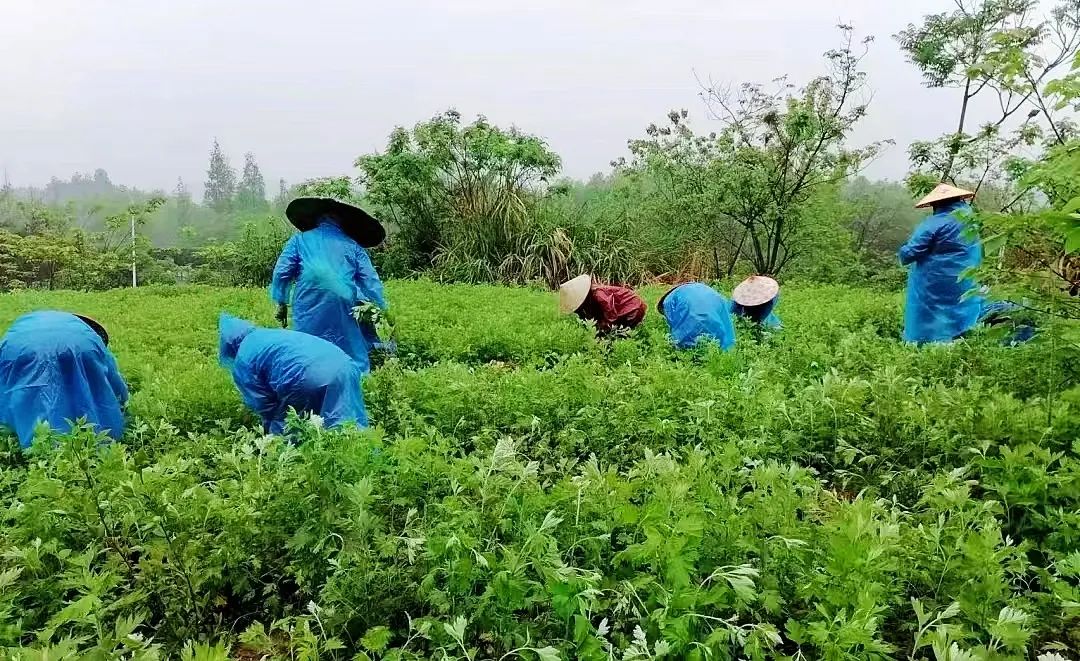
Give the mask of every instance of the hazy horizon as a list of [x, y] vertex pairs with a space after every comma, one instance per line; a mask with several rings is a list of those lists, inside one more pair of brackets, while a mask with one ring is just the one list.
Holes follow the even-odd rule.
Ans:
[[544, 137], [564, 159], [564, 174], [580, 179], [608, 169], [610, 160], [627, 154], [626, 143], [674, 108], [688, 108], [699, 126], [706, 122], [695, 75], [724, 82], [767, 81], [785, 73], [798, 85], [824, 70], [821, 53], [838, 44], [837, 22], [854, 24], [858, 34], [876, 36], [865, 65], [874, 94], [869, 116], [855, 134], [859, 142], [892, 138], [897, 143], [866, 171], [869, 177], [898, 179], [907, 171], [906, 144], [948, 131], [955, 120], [955, 91], [925, 89], [915, 68], [906, 62], [891, 35], [928, 13], [950, 10], [948, 0], [913, 0], [903, 3], [844, 0], [761, 0], [752, 4], [675, 0], [666, 3], [550, 0], [520, 8], [485, 0], [467, 0], [449, 5], [422, 0], [363, 8], [360, 3], [235, 0], [226, 4], [197, 0], [159, 5], [128, 0], [88, 2], [15, 0], [0, 10], [0, 84], [9, 94], [0, 108], [0, 169], [15, 186], [43, 186], [49, 179], [104, 168], [114, 182], [143, 189], [173, 190], [178, 176], [200, 198], [211, 144], [215, 137], [238, 170], [247, 151], [255, 153], [272, 196], [280, 177], [292, 183], [313, 177], [350, 173], [356, 156], [381, 149], [394, 126], [410, 126], [450, 107]]

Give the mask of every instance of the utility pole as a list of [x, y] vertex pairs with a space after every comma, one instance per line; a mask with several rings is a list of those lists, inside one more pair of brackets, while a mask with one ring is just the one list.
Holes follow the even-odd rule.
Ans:
[[132, 288], [137, 288], [136, 254], [136, 228], [135, 213], [129, 210], [129, 213], [131, 225], [131, 261], [132, 283]]

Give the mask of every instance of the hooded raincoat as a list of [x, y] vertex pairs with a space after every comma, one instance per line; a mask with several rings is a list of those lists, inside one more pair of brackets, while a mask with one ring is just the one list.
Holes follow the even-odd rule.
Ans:
[[260, 416], [266, 432], [279, 434], [283, 432], [287, 412], [290, 407], [301, 413], [318, 413], [326, 427], [335, 427], [351, 421], [362, 427], [368, 426], [361, 388], [362, 369], [344, 351], [326, 340], [303, 333], [280, 329], [261, 329], [248, 322], [223, 314], [219, 322], [219, 359], [230, 371], [245, 404]]
[[373, 329], [361, 328], [352, 314], [352, 308], [362, 302], [370, 302], [385, 310], [383, 286], [366, 250], [347, 235], [332, 217], [323, 217], [315, 228], [292, 236], [286, 244], [276, 264], [270, 289], [271, 298], [277, 305], [290, 304], [290, 291], [293, 310], [293, 329], [325, 339], [342, 349], [366, 372], [370, 369], [369, 352], [379, 341]]
[[736, 342], [730, 302], [723, 296], [705, 284], [695, 282], [681, 285], [668, 293], [663, 302], [663, 314], [669, 325], [671, 335], [676, 347], [683, 349], [692, 347], [704, 338], [714, 340], [723, 350], [729, 350], [734, 347]]
[[980, 265], [982, 257], [981, 244], [977, 238], [966, 236], [963, 215], [971, 210], [967, 201], [958, 200], [939, 207], [917, 227], [906, 244], [899, 249], [900, 263], [910, 266], [906, 290], [904, 340], [917, 343], [951, 341], [977, 325], [982, 309], [982, 298], [978, 296], [964, 297], [975, 285], [971, 279], [961, 277], [965, 270]]
[[73, 422], [83, 419], [114, 439], [122, 438], [124, 430], [124, 415], [122, 409], [128, 398], [128, 389], [120, 374], [114, 357], [94, 330], [73, 314], [54, 311], [37, 311], [19, 317], [0, 340], [0, 424], [13, 430], [24, 449], [31, 444], [35, 427], [46, 422], [51, 429], [61, 433], [70, 432]]

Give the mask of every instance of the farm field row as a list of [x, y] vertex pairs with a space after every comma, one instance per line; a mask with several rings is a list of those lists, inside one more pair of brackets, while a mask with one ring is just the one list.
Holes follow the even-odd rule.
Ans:
[[224, 310], [269, 326], [274, 312], [263, 290], [178, 287], [82, 293], [28, 292], [0, 296], [0, 329], [31, 308], [67, 309], [95, 316], [109, 328], [115, 353], [132, 390], [129, 432], [123, 443], [104, 445], [87, 432], [3, 456], [4, 533], [0, 533], [0, 644], [15, 658], [228, 658], [361, 659], [934, 658], [930, 648], [969, 650], [977, 659], [1019, 658], [1080, 647], [1080, 425], [1079, 352], [1047, 338], [1009, 349], [988, 331], [952, 345], [918, 348], [899, 342], [901, 297], [857, 287], [785, 287], [778, 310], [785, 329], [757, 344], [742, 327], [735, 350], [674, 351], [653, 305], [664, 289], [645, 289], [651, 308], [645, 324], [623, 340], [597, 343], [588, 328], [556, 314], [554, 294], [537, 290], [393, 280], [387, 284], [400, 349], [363, 383], [372, 430], [331, 432], [297, 420], [301, 442], [296, 447], [257, 432], [217, 357], [216, 316]]

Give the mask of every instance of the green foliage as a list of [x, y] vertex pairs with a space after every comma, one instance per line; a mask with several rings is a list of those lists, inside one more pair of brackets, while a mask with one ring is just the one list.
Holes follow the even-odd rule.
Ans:
[[1022, 302], [1036, 312], [1072, 319], [1080, 318], [1080, 303], [1076, 297], [1080, 289], [1080, 271], [1077, 267], [1080, 244], [1080, 191], [1076, 186], [1076, 178], [1080, 173], [1080, 144], [1074, 142], [1049, 150], [1043, 159], [1029, 168], [1020, 183], [1046, 195], [1052, 206], [1023, 213], [984, 214], [981, 219], [989, 253], [998, 257], [984, 265], [980, 272], [981, 279], [993, 287], [998, 296]]
[[266, 196], [265, 181], [253, 154], [249, 152], [245, 154], [245, 162], [241, 179], [236, 189], [236, 198], [235, 203], [238, 208], [251, 211], [265, 211], [268, 207]]
[[[1014, 174], [1018, 188], [1046, 202], [1026, 210], [1016, 209], [995, 213], [984, 213], [981, 218], [986, 251], [996, 257], [983, 265], [978, 274], [983, 281], [993, 287], [997, 296], [1017, 301], [1034, 313], [1069, 319], [1080, 319], [1080, 267], [1080, 188], [1077, 183], [1080, 172], [1080, 140], [1074, 138], [1060, 144], [1052, 145], [1038, 158], [1016, 164]], [[1077, 92], [1065, 85], [1057, 87], [1055, 93], [1062, 104], [1075, 102]], [[1074, 341], [1074, 331], [1069, 327], [1058, 327], [1068, 341]]]
[[683, 185], [691, 194], [690, 203], [707, 207], [713, 237], [724, 237], [728, 264], [744, 255], [757, 273], [776, 274], [807, 249], [808, 202], [819, 192], [844, 180], [879, 150], [880, 143], [854, 149], [846, 143], [850, 132], [866, 114], [865, 75], [859, 68], [870, 38], [856, 44], [851, 27], [841, 25], [842, 47], [826, 52], [827, 72], [796, 92], [783, 78], [779, 91], [771, 91], [761, 84], [745, 83], [734, 93], [727, 88], [707, 87], [704, 93], [711, 113], [724, 124], [721, 133], [698, 137], [686, 123], [686, 111], [669, 113], [670, 127], [650, 127], [647, 139], [631, 142], [635, 168], [659, 168], [667, 178], [687, 178]]
[[[1042, 16], [1038, 0], [958, 0], [953, 12], [927, 15], [921, 25], [912, 25], [894, 36], [909, 59], [923, 74], [927, 87], [951, 87], [960, 90], [956, 129], [937, 138], [913, 143], [909, 149], [913, 169], [908, 182], [916, 194], [926, 194], [938, 181], [960, 181], [977, 191], [985, 184], [1007, 187], [1010, 179], [1010, 161], [1013, 156], [1040, 143], [1064, 144], [1073, 132], [1072, 122], [1060, 113], [1065, 104], [1054, 102], [1053, 96], [1068, 87], [1066, 79], [1054, 82], [1059, 68], [1075, 59], [1080, 41], [1080, 2], [1063, 0]], [[970, 109], [982, 97], [995, 97], [998, 116], [972, 131], [968, 128]], [[1007, 209], [1026, 199], [1023, 190], [1004, 195], [994, 209]]]
[[[398, 127], [391, 135], [385, 152], [362, 156], [356, 160], [368, 200], [384, 210], [386, 218], [396, 230], [395, 241], [403, 243], [414, 257], [414, 268], [434, 266], [454, 274], [452, 278], [493, 280], [528, 232], [536, 193], [543, 182], [558, 172], [561, 162], [542, 139], [514, 129], [501, 129], [481, 117], [470, 124], [463, 124], [461, 115], [452, 109], [414, 127], [411, 131]], [[468, 278], [468, 273], [483, 275], [479, 278]]]
[[265, 286], [270, 283], [276, 262], [286, 242], [294, 230], [283, 218], [272, 215], [252, 215], [241, 221], [242, 227], [240, 237], [233, 241], [216, 242], [208, 244], [198, 251], [199, 265], [191, 280], [205, 284], [240, 286]]
[[843, 199], [850, 207], [851, 227], [856, 250], [886, 257], [894, 261], [897, 250], [904, 244], [914, 229], [924, 216], [924, 212], [915, 208], [909, 190], [899, 183], [887, 182], [875, 182], [859, 177], [847, 183], [842, 190]]
[[228, 159], [222, 151], [217, 140], [215, 139], [211, 150], [206, 182], [204, 186], [204, 204], [219, 212], [224, 212], [231, 209], [236, 191], [236, 173], [229, 163]]
[[[899, 343], [900, 297], [846, 286], [785, 287], [780, 308], [785, 330], [759, 342], [742, 333], [731, 354], [709, 347], [679, 353], [670, 346], [663, 319], [653, 313], [626, 339], [597, 343], [586, 326], [557, 313], [553, 294], [530, 289], [391, 280], [387, 289], [400, 351], [362, 384], [375, 429], [331, 432], [296, 419], [297, 446], [260, 434], [216, 358], [216, 318], [221, 309], [271, 326], [273, 311], [262, 290], [169, 287], [86, 294], [29, 291], [0, 297], [0, 327], [31, 308], [70, 309], [93, 315], [109, 327], [118, 361], [132, 388], [131, 426], [123, 443], [104, 444], [90, 432], [39, 439], [31, 453], [0, 452], [4, 523], [0, 530], [0, 643], [6, 658], [359, 659], [934, 658], [1017, 659], [1076, 648], [1079, 603], [1080, 403], [1080, 356], [1073, 345], [1039, 341], [1010, 350], [983, 332], [953, 345], [918, 348]], [[664, 287], [642, 291], [652, 304]]]
[[133, 221], [137, 230], [147, 224], [164, 202], [164, 198], [154, 197], [142, 202], [133, 203], [104, 219], [102, 232], [88, 232], [70, 227], [73, 219], [46, 206], [29, 203], [19, 203], [19, 207], [31, 221], [22, 234], [0, 229], [0, 291], [28, 288], [93, 290], [130, 285], [133, 259], [144, 283], [175, 281], [151, 255], [151, 245], [145, 236], [138, 233], [132, 241], [130, 225]]
[[349, 177], [325, 177], [306, 181], [297, 186], [295, 197], [305, 196], [328, 197], [344, 201], [356, 201], [357, 197]]

